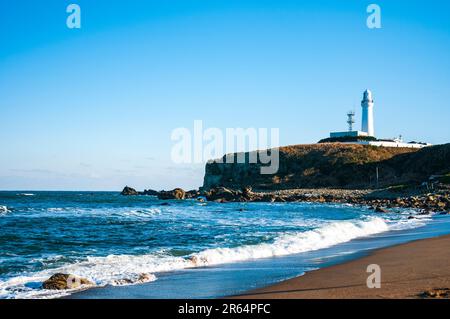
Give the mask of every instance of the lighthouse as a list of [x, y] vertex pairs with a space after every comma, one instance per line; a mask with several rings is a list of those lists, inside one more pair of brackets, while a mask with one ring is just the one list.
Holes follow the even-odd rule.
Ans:
[[373, 108], [374, 103], [373, 100], [372, 93], [370, 90], [366, 90], [363, 94], [363, 99], [361, 103], [362, 109], [362, 131], [367, 133], [368, 136], [374, 136], [374, 129]]
[[342, 143], [351, 144], [368, 145], [382, 147], [393, 147], [416, 148], [421, 148], [431, 146], [429, 143], [415, 142], [404, 143], [401, 138], [399, 139], [395, 138], [391, 139], [379, 139], [375, 138], [374, 127], [373, 108], [374, 104], [372, 92], [369, 90], [365, 90], [363, 94], [363, 98], [361, 102], [362, 112], [362, 127], [361, 131], [354, 131], [353, 128], [355, 112], [351, 111], [347, 113], [347, 117], [348, 131], [331, 132], [329, 138], [323, 139], [318, 143]]

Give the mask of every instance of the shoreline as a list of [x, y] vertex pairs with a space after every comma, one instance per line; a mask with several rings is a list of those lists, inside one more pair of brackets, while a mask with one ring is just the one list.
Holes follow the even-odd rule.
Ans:
[[[276, 200], [275, 203], [309, 202], [320, 204], [350, 204], [356, 207], [363, 206], [370, 207], [370, 203], [378, 203], [373, 208], [374, 212], [395, 214], [402, 211], [397, 208], [404, 208], [408, 207], [412, 209], [409, 213], [408, 219], [419, 219], [423, 217], [417, 215], [427, 215], [431, 213], [429, 209], [440, 204], [444, 204], [442, 212], [435, 211], [433, 215], [448, 215], [449, 193], [445, 190], [437, 190], [436, 192], [412, 196], [411, 192], [407, 196], [399, 199], [403, 202], [398, 205], [390, 205], [390, 203], [398, 203], [398, 193], [391, 195], [391, 198], [385, 201], [374, 198], [373, 190], [328, 189], [295, 189], [272, 191], [254, 191], [250, 189], [240, 191], [240, 196], [251, 196], [244, 201], [236, 200], [230, 200], [224, 203], [213, 200], [207, 200], [216, 207], [224, 205], [226, 207], [227, 202], [232, 203], [259, 203], [268, 203], [265, 201], [259, 201], [260, 196], [266, 198], [267, 194], [288, 200]], [[253, 286], [246, 286], [248, 287], [234, 292], [230, 291], [221, 295], [215, 296], [229, 296], [235, 293], [242, 293]], [[168, 206], [183, 202], [183, 200], [177, 201], [162, 201], [160, 205]], [[250, 292], [267, 295], [265, 289], [273, 285]], [[94, 290], [104, 287], [95, 286], [85, 287], [85, 291]], [[75, 298], [81, 291], [72, 293], [70, 298]], [[262, 287], [271, 283], [267, 282], [263, 285], [255, 285], [252, 287]], [[390, 191], [382, 190], [383, 197], [386, 198], [386, 193]], [[135, 284], [137, 286], [145, 285], [144, 281]], [[381, 194], [380, 190], [375, 190], [377, 197]], [[309, 277], [310, 271], [300, 278]], [[188, 198], [192, 201], [198, 200], [198, 198]], [[450, 247], [450, 241], [443, 245]], [[369, 274], [364, 271], [365, 280]], [[386, 211], [378, 210], [386, 206]], [[316, 296], [316, 298], [328, 298], [324, 296]], [[267, 298], [277, 298], [276, 296], [266, 297]], [[246, 211], [241, 208], [236, 211]], [[304, 298], [302, 297], [287, 297], [290, 298]], [[380, 214], [381, 219], [385, 214], [381, 214]], [[106, 287], [108, 290], [114, 287]], [[283, 278], [293, 278], [291, 276]], [[424, 258], [428, 258], [426, 254]], [[293, 267], [297, 267], [294, 263]], [[431, 263], [430, 267], [434, 267]], [[130, 287], [130, 291], [134, 289]], [[450, 265], [450, 260], [447, 264]], [[450, 282], [447, 286], [450, 287]], [[274, 285], [277, 286], [282, 283]]]
[[[333, 247], [325, 248], [325, 254], [316, 254], [317, 251], [309, 252], [313, 255], [299, 261], [285, 261], [291, 257], [262, 260], [258, 261], [260, 267], [276, 267], [280, 265], [294, 269], [302, 265], [305, 261], [310, 264], [315, 264], [315, 260], [325, 258], [316, 265], [321, 264], [317, 270], [307, 270], [301, 276], [299, 272], [293, 276], [286, 277], [279, 282], [273, 281], [253, 288], [241, 289], [237, 293], [230, 292], [222, 295], [210, 296], [204, 294], [199, 298], [214, 298], [227, 299], [231, 298], [250, 299], [316, 298], [321, 299], [346, 298], [368, 299], [375, 298], [420, 298], [419, 294], [434, 288], [450, 288], [450, 269], [446, 270], [450, 264], [450, 252], [444, 251], [450, 244], [449, 220], [447, 216], [437, 217], [442, 221], [428, 225], [419, 233], [407, 231], [399, 235], [381, 234], [374, 237], [350, 242], [335, 246], [337, 251]], [[365, 285], [367, 278], [370, 274], [366, 273], [367, 265], [378, 262], [382, 268], [382, 284], [388, 280], [390, 285], [401, 277], [397, 272], [392, 280], [385, 276], [385, 258], [380, 260], [367, 262], [367, 259], [391, 249], [398, 249], [410, 245], [415, 245], [420, 242], [426, 242], [431, 248], [421, 251], [419, 257], [414, 257], [415, 251], [395, 253], [393, 258], [387, 257], [388, 262], [394, 262], [396, 268], [419, 267], [409, 263], [409, 258], [424, 260], [428, 260], [427, 268], [416, 274], [421, 280], [428, 280], [429, 285], [423, 285], [413, 293], [405, 293], [409, 290], [403, 287], [394, 295], [383, 295], [384, 289], [370, 289], [375, 295], [361, 294], [358, 290], [352, 296], [352, 289], [359, 289], [369, 290]], [[166, 289], [176, 289], [181, 285], [204, 285], [205, 276], [212, 282], [217, 282], [221, 275], [209, 277], [213, 268], [201, 267], [196, 272], [188, 274], [188, 270], [184, 270], [175, 277], [171, 276], [164, 276], [154, 282], [123, 286], [92, 287], [82, 292], [76, 292], [62, 299], [98, 299], [131, 298], [148, 299], [161, 298], [160, 294], [152, 292], [159, 287]], [[227, 265], [224, 269], [236, 269], [238, 278], [244, 274], [239, 268], [250, 269], [254, 267], [253, 261], [249, 260], [241, 263]], [[327, 282], [333, 282], [336, 278], [323, 278], [322, 272], [328, 272], [332, 269], [340, 269], [338, 274], [341, 281], [329, 286], [323, 285], [319, 279]], [[327, 289], [334, 287], [345, 287], [350, 285], [350, 293], [344, 294], [331, 295]], [[429, 281], [436, 278], [427, 278], [431, 275], [437, 273], [442, 273], [443, 281]], [[296, 291], [305, 290], [314, 295], [297, 295]], [[355, 271], [359, 273], [359, 283], [351, 281], [358, 277], [354, 275]], [[363, 263], [363, 267], [354, 268], [353, 263]], [[195, 299], [200, 297], [183, 297], [179, 295], [171, 298], [191, 298]], [[308, 281], [308, 287], [304, 286], [303, 281], [306, 277]], [[313, 286], [310, 281], [309, 276], [314, 276]], [[418, 278], [407, 277], [405, 282]], [[440, 258], [443, 250], [446, 258]], [[434, 251], [433, 246], [437, 247], [438, 252]], [[428, 235], [424, 238], [420, 233]], [[392, 271], [388, 267], [387, 274]], [[408, 273], [415, 274], [408, 269]], [[344, 283], [348, 279], [350, 284]], [[188, 291], [185, 296], [190, 296]], [[337, 274], [331, 273], [333, 277]]]
[[[234, 296], [226, 297], [226, 299], [385, 299], [436, 298], [450, 298], [450, 249], [450, 235], [422, 239], [374, 250], [369, 255], [346, 262], [308, 272], [303, 275], [272, 285]], [[381, 270], [381, 288], [368, 289], [366, 281], [371, 274], [367, 272], [367, 266], [374, 264], [379, 265]]]

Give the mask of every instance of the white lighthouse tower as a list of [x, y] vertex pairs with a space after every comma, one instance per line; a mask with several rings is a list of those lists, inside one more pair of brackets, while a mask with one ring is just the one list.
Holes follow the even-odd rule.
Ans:
[[373, 100], [372, 93], [370, 90], [366, 90], [363, 94], [363, 99], [361, 103], [362, 109], [362, 131], [367, 133], [368, 136], [374, 136], [374, 129], [373, 108], [374, 103]]
[[[351, 144], [368, 145], [380, 147], [392, 147], [415, 148], [421, 148], [431, 146], [429, 143], [415, 142], [404, 143], [401, 139], [379, 139], [375, 138], [374, 127], [373, 108], [374, 104], [372, 92], [369, 90], [365, 90], [363, 94], [363, 98], [361, 102], [362, 112], [362, 131], [353, 131], [354, 117], [355, 113], [351, 111], [347, 113], [348, 121], [347, 119], [348, 131], [332, 132], [330, 134], [330, 138], [321, 140], [319, 143], [342, 143]], [[366, 138], [371, 137], [373, 138]]]

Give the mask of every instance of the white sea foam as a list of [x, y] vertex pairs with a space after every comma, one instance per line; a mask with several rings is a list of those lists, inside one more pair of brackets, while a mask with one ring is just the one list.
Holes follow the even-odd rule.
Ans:
[[10, 211], [7, 206], [0, 206], [0, 215], [5, 214], [10, 212]]
[[[282, 234], [271, 242], [230, 248], [214, 248], [195, 253], [185, 258], [171, 256], [162, 251], [157, 253], [142, 255], [112, 255], [104, 257], [89, 257], [85, 260], [54, 269], [50, 269], [25, 276], [16, 277], [0, 283], [0, 298], [53, 298], [72, 293], [74, 291], [45, 291], [40, 288], [41, 283], [55, 273], [69, 273], [86, 278], [101, 286], [108, 285], [118, 285], [142, 283], [142, 274], [146, 274], [144, 282], [156, 280], [155, 273], [241, 261], [253, 259], [266, 258], [294, 254], [326, 248], [358, 238], [384, 232], [399, 224], [395, 222], [388, 222], [377, 216], [364, 221], [343, 221], [330, 223], [316, 229], [304, 232], [295, 232]], [[411, 225], [417, 225], [415, 220], [410, 220]]]
[[179, 257], [171, 257], [166, 255], [154, 254], [136, 256], [130, 255], [112, 255], [104, 257], [88, 257], [87, 260], [71, 264], [54, 269], [50, 269], [25, 276], [15, 277], [0, 283], [0, 298], [57, 298], [74, 292], [77, 290], [59, 291], [47, 291], [40, 289], [42, 283], [52, 275], [56, 273], [64, 273], [73, 274], [88, 279], [93, 282], [98, 286], [112, 285], [116, 286], [121, 285], [127, 285], [153, 281], [157, 279], [153, 273], [185, 268], [189, 266], [189, 261]]
[[161, 213], [161, 210], [157, 208], [146, 208], [148, 209], [131, 210], [127, 212], [123, 213], [121, 213], [122, 216], [134, 218], [145, 218], [154, 216]]
[[399, 220], [395, 223], [390, 226], [390, 230], [405, 230], [412, 229], [424, 226], [433, 219], [428, 215], [415, 215], [414, 214], [413, 219], [403, 219]]
[[221, 248], [209, 249], [193, 255], [191, 259], [196, 266], [202, 266], [233, 262], [251, 259], [266, 258], [293, 254], [316, 250], [329, 247], [337, 244], [346, 242], [359, 237], [367, 236], [386, 231], [390, 228], [382, 218], [374, 218], [368, 221], [358, 221], [352, 222], [348, 221], [332, 223], [323, 227], [305, 232], [285, 234], [279, 237], [272, 243], [264, 243], [256, 245], [249, 245], [233, 248]]

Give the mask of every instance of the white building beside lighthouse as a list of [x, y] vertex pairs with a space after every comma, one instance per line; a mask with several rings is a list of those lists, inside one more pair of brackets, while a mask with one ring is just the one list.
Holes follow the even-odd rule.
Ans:
[[370, 90], [365, 90], [363, 94], [363, 99], [361, 103], [362, 111], [362, 122], [361, 131], [367, 133], [368, 136], [375, 136], [374, 131], [374, 126], [373, 109], [374, 103], [372, 93]]

